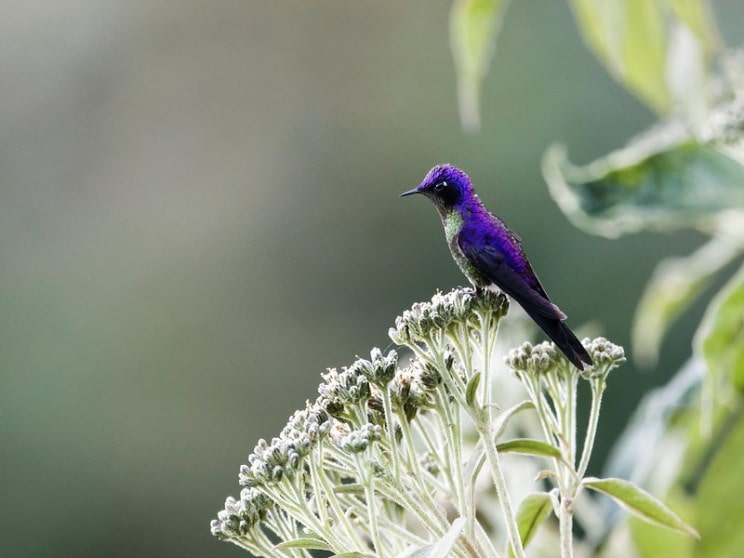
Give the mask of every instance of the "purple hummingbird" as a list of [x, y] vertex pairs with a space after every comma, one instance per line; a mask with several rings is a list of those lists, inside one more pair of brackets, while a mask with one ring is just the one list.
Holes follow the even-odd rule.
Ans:
[[518, 302], [532, 319], [578, 369], [583, 370], [585, 364], [592, 365], [592, 359], [576, 336], [564, 323], [566, 316], [549, 298], [539, 281], [522, 249], [520, 238], [506, 226], [504, 222], [487, 210], [475, 192], [470, 179], [463, 171], [451, 165], [444, 164], [433, 167], [418, 187], [400, 195], [423, 194], [434, 203], [443, 224], [446, 238], [455, 262], [477, 290], [498, 288]]

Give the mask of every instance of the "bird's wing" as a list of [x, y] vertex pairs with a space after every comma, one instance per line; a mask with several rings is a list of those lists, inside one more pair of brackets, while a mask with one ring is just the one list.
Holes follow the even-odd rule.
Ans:
[[566, 320], [566, 315], [554, 304], [550, 300], [535, 276], [535, 286], [531, 285], [516, 271], [506, 263], [503, 253], [491, 245], [475, 246], [458, 238], [458, 246], [469, 261], [480, 274], [495, 284], [502, 290], [513, 298], [524, 307], [528, 307], [547, 317], [562, 320]]

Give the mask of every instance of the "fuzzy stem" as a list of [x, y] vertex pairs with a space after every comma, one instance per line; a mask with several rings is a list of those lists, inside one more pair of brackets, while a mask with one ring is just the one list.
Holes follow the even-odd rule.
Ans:
[[386, 431], [392, 457], [393, 467], [393, 475], [398, 477], [400, 473], [400, 457], [397, 450], [395, 432], [393, 419], [394, 415], [390, 393], [386, 387], [382, 387], [380, 390], [382, 393], [382, 399], [385, 417], [386, 427]]
[[491, 316], [487, 311], [479, 315], [479, 319], [481, 332], [482, 354], [484, 404], [487, 409], [491, 409], [492, 399], [491, 370], [490, 362], [491, 358], [491, 337], [490, 333], [491, 325]]
[[[364, 484], [365, 492], [365, 497], [368, 509], [368, 516], [370, 529], [375, 551], [378, 556], [383, 557], [384, 555], [383, 547], [378, 525], [378, 520], [376, 508], [376, 501], [374, 491], [374, 475], [368, 474]], [[363, 465], [359, 463], [360, 472], [361, 472]]]
[[502, 510], [509, 540], [516, 558], [524, 558], [524, 551], [509, 497], [495, 442], [493, 438], [492, 426], [489, 421], [484, 421], [480, 420], [476, 425], [483, 441], [493, 480], [496, 491]]
[[600, 379], [592, 382], [592, 399], [588, 425], [580, 462], [577, 470], [577, 474], [579, 481], [583, 478], [587, 470], [593, 447], [596, 435], [603, 394], [606, 385], [604, 379]]
[[[328, 502], [332, 509], [339, 523], [343, 528], [349, 538], [353, 543], [357, 549], [363, 549], [364, 545], [343, 511], [335, 492], [331, 486], [325, 473], [315, 460], [310, 458], [311, 476], [319, 482], [322, 487]], [[319, 458], [323, 454], [319, 452]]]
[[561, 558], [573, 558], [573, 520], [572, 501], [561, 495], [560, 516], [559, 520], [560, 522]]
[[406, 443], [410, 459], [409, 462], [409, 470], [417, 486], [419, 492], [428, 504], [430, 509], [442, 520], [446, 520], [446, 514], [434, 500], [428, 490], [423, 481], [423, 474], [417, 458], [417, 454], [414, 447], [412, 434], [408, 422], [401, 412], [399, 418], [402, 432], [402, 436]]

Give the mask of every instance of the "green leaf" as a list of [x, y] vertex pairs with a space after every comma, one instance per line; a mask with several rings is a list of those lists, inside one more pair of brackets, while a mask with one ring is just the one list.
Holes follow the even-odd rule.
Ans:
[[559, 449], [544, 442], [531, 439], [514, 439], [497, 445], [497, 450], [502, 453], [516, 453], [555, 458], [562, 460], [562, 455]]
[[582, 480], [582, 485], [611, 497], [624, 508], [648, 522], [686, 533], [699, 538], [697, 531], [686, 523], [660, 501], [650, 494], [626, 480], [614, 478], [602, 479], [589, 477]]
[[744, 392], [744, 268], [742, 268], [714, 298], [708, 308], [695, 338], [695, 344], [699, 353], [703, 356], [713, 378], [730, 378], [733, 385], [739, 392]]
[[744, 546], [744, 507], [741, 502], [744, 491], [744, 476], [741, 469], [742, 453], [744, 446], [744, 422], [740, 409], [738, 419], [713, 458], [699, 486], [697, 493], [697, 508], [698, 514], [697, 523], [700, 529], [701, 539], [696, 546], [694, 554], [695, 558], [720, 557], [740, 557]]
[[552, 510], [552, 503], [549, 493], [534, 493], [526, 496], [522, 501], [517, 512], [517, 523], [520, 537], [525, 548], [534, 536], [539, 526], [550, 514]]
[[663, 259], [657, 266], [637, 307], [633, 327], [633, 346], [636, 360], [651, 365], [656, 362], [661, 341], [669, 326], [698, 296], [709, 284], [719, 271], [741, 253], [741, 244], [727, 235], [714, 238], [689, 256]]
[[318, 538], [312, 537], [302, 537], [290, 540], [277, 544], [274, 548], [275, 550], [292, 549], [300, 549], [317, 550], [330, 551], [331, 547], [324, 541]]
[[667, 113], [670, 108], [670, 97], [665, 78], [666, 54], [666, 23], [663, 13], [657, 1], [647, 0], [626, 0], [625, 7], [626, 11], [622, 66], [618, 70], [627, 87], [636, 94], [653, 109], [662, 114]]
[[466, 387], [465, 399], [468, 406], [472, 407], [474, 403], [481, 377], [481, 373], [479, 372], [471, 377]]
[[571, 6], [580, 31], [587, 45], [603, 62], [611, 67], [617, 67], [621, 64], [620, 47], [622, 39], [622, 27], [616, 23], [621, 19], [621, 3], [617, 1], [607, 2], [603, 5], [593, 0], [571, 0]]
[[499, 29], [508, 4], [508, 0], [455, 0], [450, 15], [450, 43], [457, 75], [460, 117], [463, 128], [469, 131], [478, 131], [480, 124], [480, 95], [483, 79], [487, 72]]
[[567, 161], [565, 148], [555, 145], [550, 147], [543, 158], [543, 173], [554, 199], [573, 223], [586, 231], [608, 237], [614, 237], [648, 228], [664, 228], [696, 225], [721, 212], [736, 208], [744, 208], [744, 166], [713, 147], [690, 141], [676, 141], [673, 130], [657, 129], [622, 149], [582, 167], [576, 167]]

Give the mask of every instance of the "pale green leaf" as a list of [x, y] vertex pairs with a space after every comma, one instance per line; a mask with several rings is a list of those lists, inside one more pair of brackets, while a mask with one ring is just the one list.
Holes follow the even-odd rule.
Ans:
[[494, 439], [497, 440], [503, 433], [507, 426], [510, 419], [516, 414], [524, 410], [535, 408], [533, 403], [529, 400], [524, 400], [501, 412], [495, 419], [492, 427], [494, 435]]
[[520, 538], [525, 549], [536, 533], [539, 526], [550, 514], [552, 510], [551, 496], [547, 493], [534, 493], [526, 496], [520, 504], [517, 513], [517, 522]]
[[465, 518], [461, 517], [455, 519], [448, 530], [442, 538], [435, 543], [433, 547], [427, 555], [427, 558], [446, 558], [451, 556], [451, 552], [456, 543], [459, 536], [465, 526], [466, 522]]
[[[524, 400], [501, 412], [496, 418], [493, 425], [494, 439], [497, 440], [503, 433], [507, 426], [510, 419], [516, 414], [521, 411], [534, 408], [534, 404], [528, 400]], [[476, 478], [485, 460], [485, 450], [482, 441], [479, 441], [474, 448], [468, 461], [465, 466], [464, 475], [466, 479], [470, 479], [472, 484]]]
[[744, 208], [744, 167], [734, 160], [713, 147], [691, 141], [673, 142], [661, 131], [657, 130], [624, 149], [612, 153], [583, 167], [576, 167], [567, 161], [565, 148], [555, 145], [548, 149], [543, 160], [543, 173], [553, 197], [564, 212], [576, 225], [591, 233], [614, 237], [648, 228], [664, 228], [695, 225], [710, 220], [711, 216], [733, 208]]
[[405, 553], [399, 558], [446, 558], [452, 555], [451, 552], [456, 543], [458, 538], [464, 527], [466, 522], [464, 518], [460, 517], [455, 520], [442, 538], [435, 543]]
[[601, 479], [592, 477], [583, 479], [582, 484], [588, 488], [604, 494], [610, 497], [627, 510], [648, 522], [686, 533], [698, 538], [698, 533], [655, 497], [626, 480], [614, 478]]
[[341, 484], [334, 487], [334, 493], [343, 493], [360, 494], [364, 492], [364, 485], [360, 483], [344, 483], [346, 484]]
[[636, 359], [646, 364], [655, 364], [661, 341], [669, 326], [698, 296], [708, 285], [718, 272], [743, 251], [740, 243], [727, 236], [715, 237], [689, 256], [666, 258], [659, 263], [647, 285], [636, 310], [633, 327], [633, 347]]
[[476, 396], [478, 387], [480, 382], [481, 376], [480, 371], [471, 377], [466, 387], [465, 399], [468, 406], [472, 407], [475, 401]]
[[418, 549], [409, 550], [398, 556], [398, 558], [427, 558], [434, 547], [434, 544], [430, 544], [423, 547], [417, 548]]
[[464, 128], [469, 131], [477, 131], [480, 125], [480, 96], [483, 78], [486, 74], [494, 50], [496, 39], [508, 2], [507, 0], [455, 0], [450, 15], [450, 42], [457, 75], [459, 105], [461, 122]]
[[331, 547], [324, 541], [320, 539], [312, 537], [303, 537], [281, 542], [273, 548], [277, 550], [292, 549], [296, 549], [319, 550], [330, 551]]
[[744, 268], [742, 268], [716, 296], [708, 307], [700, 327], [696, 335], [696, 347], [706, 361], [711, 375], [715, 378], [729, 378], [735, 388], [740, 391], [744, 391]]
[[559, 449], [544, 442], [531, 439], [514, 439], [497, 445], [497, 450], [502, 453], [515, 453], [526, 454], [544, 457], [549, 457], [558, 459], [562, 459], [562, 455]]
[[375, 558], [375, 556], [373, 555], [352, 551], [354, 552], [346, 552], [339, 554], [334, 554], [328, 558]]

